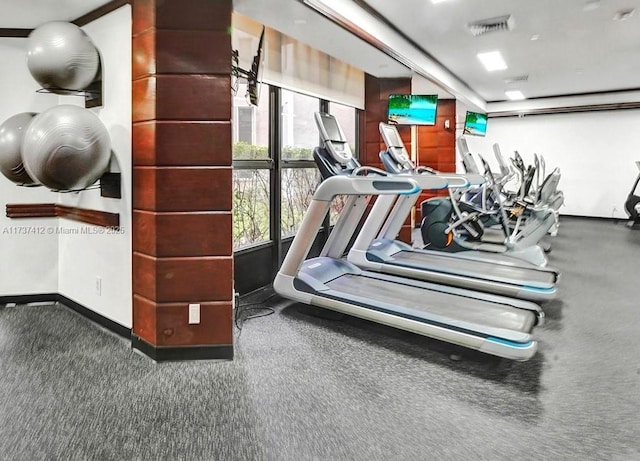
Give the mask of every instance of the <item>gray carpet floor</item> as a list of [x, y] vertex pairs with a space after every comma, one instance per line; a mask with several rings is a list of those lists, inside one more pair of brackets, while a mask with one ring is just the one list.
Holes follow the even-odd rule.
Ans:
[[62, 305], [0, 307], [0, 460], [577, 460], [640, 460], [640, 313], [638, 273], [640, 269], [640, 233], [615, 222], [564, 218], [559, 235], [551, 240], [553, 247], [549, 262], [562, 270], [558, 300], [544, 306], [548, 322], [534, 332], [541, 345], [536, 356], [528, 362], [510, 362], [353, 318], [338, 320], [313, 316], [309, 308], [273, 297], [265, 302], [275, 314], [245, 321], [235, 340], [236, 360], [157, 363], [131, 350], [129, 342], [106, 331]]

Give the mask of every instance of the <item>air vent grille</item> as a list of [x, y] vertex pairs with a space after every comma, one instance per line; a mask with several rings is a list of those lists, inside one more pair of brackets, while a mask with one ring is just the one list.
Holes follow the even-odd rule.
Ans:
[[508, 31], [512, 31], [515, 25], [513, 18], [510, 14], [502, 16], [486, 19], [473, 22], [468, 24], [467, 27], [471, 34], [477, 37], [491, 32]]
[[523, 83], [528, 81], [529, 77], [528, 75], [520, 75], [518, 76], [508, 77], [504, 79], [504, 83], [509, 84]]

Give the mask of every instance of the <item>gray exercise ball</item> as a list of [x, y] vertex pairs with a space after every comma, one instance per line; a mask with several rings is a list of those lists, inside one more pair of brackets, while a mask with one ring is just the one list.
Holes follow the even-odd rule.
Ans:
[[34, 79], [44, 87], [55, 92], [56, 89], [82, 90], [88, 87], [96, 76], [100, 63], [99, 53], [91, 40], [83, 30], [71, 23], [54, 21], [42, 25], [32, 31], [28, 38], [27, 45], [27, 65]]
[[0, 172], [6, 177], [13, 182], [26, 185], [35, 183], [32, 179], [24, 168], [21, 151], [21, 147], [24, 136], [36, 113], [26, 112], [14, 115], [0, 125]]
[[30, 176], [40, 183], [53, 190], [78, 190], [83, 189], [96, 182], [109, 166], [111, 151], [111, 144], [107, 129], [98, 117], [88, 109], [73, 105], [59, 105], [46, 110], [34, 118], [25, 135], [22, 146], [23, 162]]

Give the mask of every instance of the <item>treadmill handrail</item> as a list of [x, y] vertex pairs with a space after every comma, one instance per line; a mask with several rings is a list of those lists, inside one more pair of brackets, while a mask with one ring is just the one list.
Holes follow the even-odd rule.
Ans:
[[331, 202], [336, 195], [384, 195], [388, 194], [403, 195], [410, 195], [415, 194], [421, 191], [420, 185], [413, 179], [409, 177], [385, 177], [333, 176], [323, 181], [318, 187], [314, 195], [314, 200]]
[[[418, 183], [422, 190], [443, 190], [452, 187], [465, 187], [462, 185], [450, 184], [449, 178], [443, 175], [411, 173], [413, 172], [407, 172], [392, 176], [394, 177], [407, 177], [412, 179]], [[451, 178], [456, 182], [457, 178]], [[464, 184], [467, 184], [466, 180]]]

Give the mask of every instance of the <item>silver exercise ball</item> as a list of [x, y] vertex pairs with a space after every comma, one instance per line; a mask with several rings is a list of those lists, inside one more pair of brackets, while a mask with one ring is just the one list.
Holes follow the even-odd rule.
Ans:
[[28, 174], [23, 165], [21, 147], [24, 136], [36, 113], [27, 112], [14, 115], [0, 125], [0, 172], [11, 181], [20, 184], [34, 184], [34, 180]]
[[34, 79], [44, 87], [53, 91], [59, 89], [82, 90], [88, 87], [96, 76], [100, 63], [99, 53], [91, 40], [82, 29], [72, 23], [55, 21], [41, 25], [32, 31], [28, 38], [27, 47], [27, 65]]
[[34, 118], [25, 135], [22, 146], [23, 162], [30, 176], [40, 183], [53, 190], [76, 190], [83, 189], [94, 183], [107, 170], [110, 161], [111, 147], [108, 131], [99, 118], [88, 109], [72, 105], [59, 105], [46, 110]]

